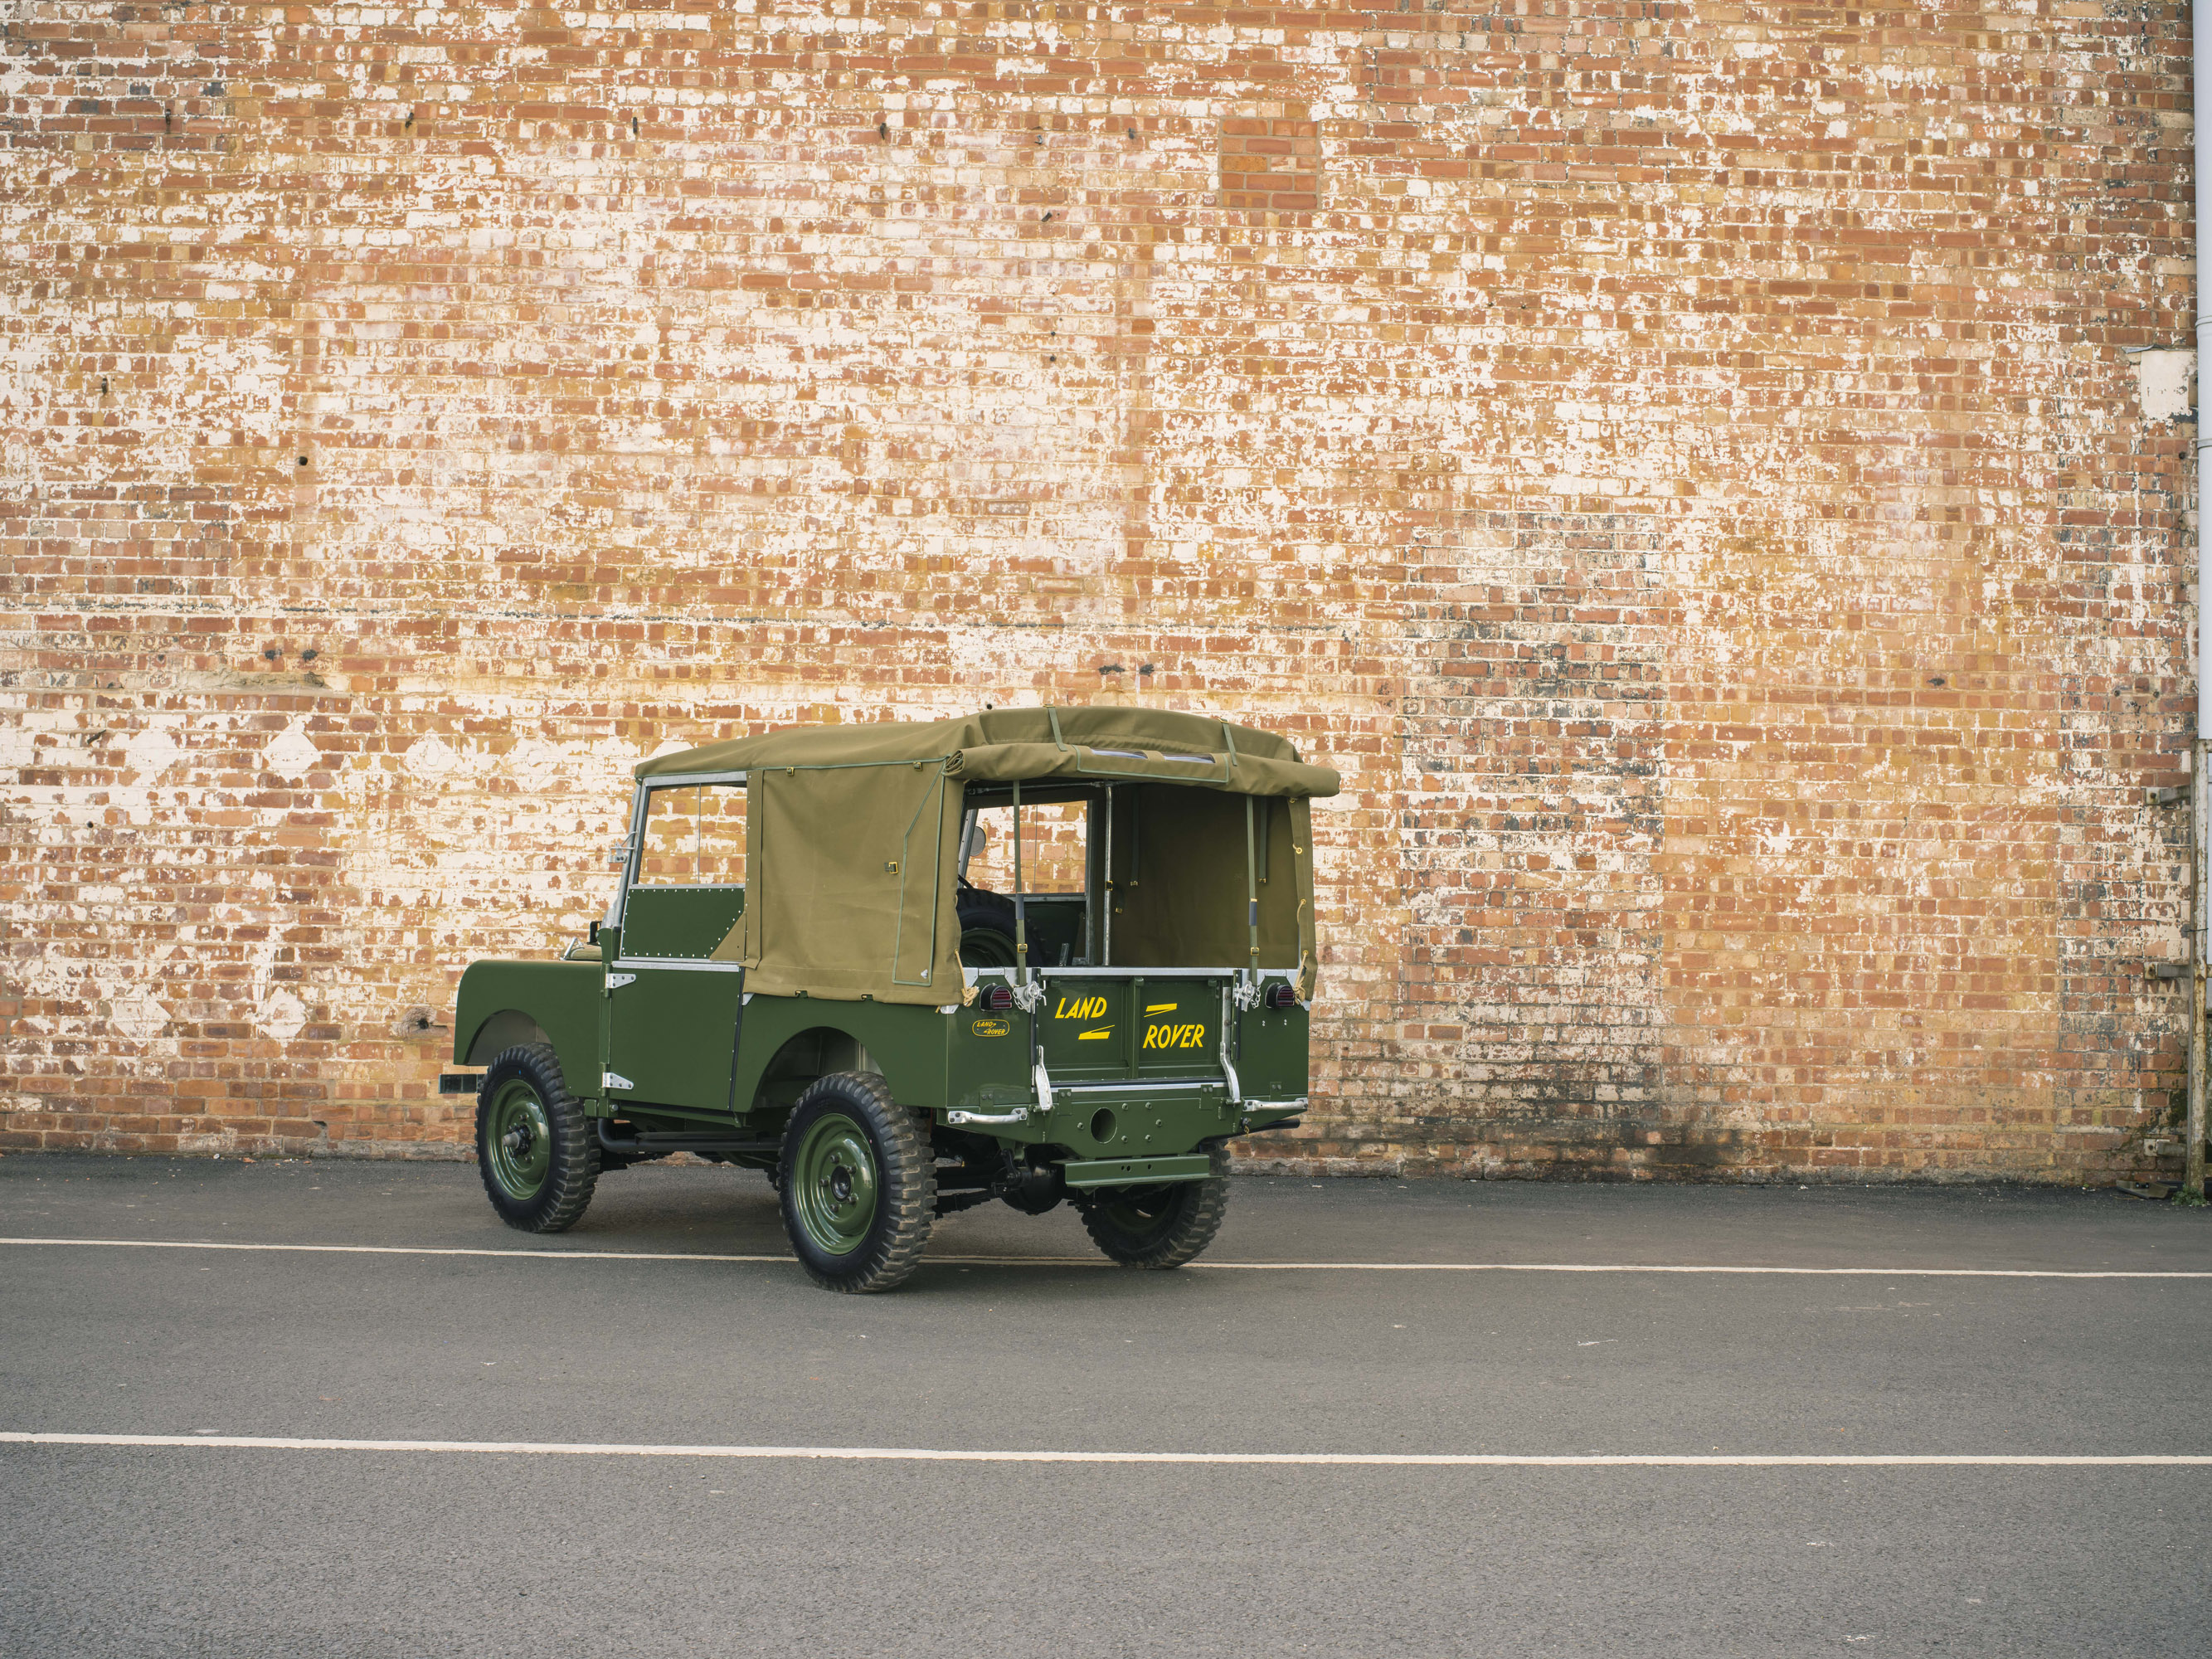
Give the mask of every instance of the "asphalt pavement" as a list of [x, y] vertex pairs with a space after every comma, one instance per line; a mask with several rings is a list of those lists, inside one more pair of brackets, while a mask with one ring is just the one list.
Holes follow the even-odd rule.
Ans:
[[[1240, 1178], [1221, 1238], [1192, 1268], [1155, 1275], [1104, 1267], [1066, 1209], [1035, 1219], [994, 1205], [939, 1223], [928, 1265], [898, 1293], [854, 1299], [817, 1291], [789, 1261], [765, 1179], [720, 1168], [648, 1166], [608, 1176], [582, 1225], [552, 1239], [501, 1227], [467, 1165], [13, 1156], [0, 1160], [0, 1432], [1026, 1453], [1795, 1456], [2211, 1455], [2212, 1215], [2095, 1193], [1976, 1188], [1681, 1188]], [[2200, 1464], [1170, 1464], [0, 1443], [0, 1651], [33, 1655], [1071, 1654], [2208, 1653], [2209, 1468]]]

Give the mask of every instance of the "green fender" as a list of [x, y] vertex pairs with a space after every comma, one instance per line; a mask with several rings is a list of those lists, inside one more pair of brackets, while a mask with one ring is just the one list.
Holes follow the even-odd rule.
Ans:
[[571, 1093], [581, 1099], [602, 1094], [599, 1009], [605, 969], [599, 962], [520, 962], [489, 960], [475, 963], [465, 970], [456, 994], [453, 1057], [455, 1064], [483, 1066], [507, 1047], [542, 1041], [552, 1043]]
[[732, 1097], [739, 1115], [750, 1110], [775, 1060], [796, 1039], [817, 1039], [824, 1049], [811, 1063], [823, 1073], [858, 1069], [879, 1072], [898, 1102], [912, 1108], [938, 1111], [946, 1105], [946, 1016], [933, 1006], [757, 995], [746, 1005]]

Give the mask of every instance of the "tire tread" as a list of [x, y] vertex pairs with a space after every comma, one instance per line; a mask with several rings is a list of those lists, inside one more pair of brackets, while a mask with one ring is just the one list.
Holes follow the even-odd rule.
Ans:
[[[872, 1073], [830, 1073], [816, 1080], [802, 1095], [786, 1128], [777, 1182], [786, 1226], [802, 1266], [817, 1286], [849, 1294], [867, 1294], [894, 1289], [919, 1267], [929, 1236], [936, 1203], [935, 1162], [928, 1133], [915, 1113], [896, 1101], [883, 1078]], [[820, 1270], [800, 1245], [798, 1225], [793, 1217], [788, 1171], [796, 1151], [794, 1130], [800, 1123], [804, 1108], [823, 1094], [840, 1091], [872, 1122], [888, 1152], [887, 1166], [879, 1172], [878, 1215], [890, 1214], [891, 1224], [875, 1228], [848, 1272], [832, 1273]]]
[[[479, 1088], [477, 1135], [479, 1176], [495, 1207], [508, 1224], [522, 1231], [542, 1233], [564, 1232], [581, 1218], [592, 1200], [599, 1169], [598, 1140], [579, 1103], [568, 1090], [554, 1048], [544, 1042], [511, 1047], [494, 1058]], [[529, 1206], [517, 1214], [492, 1176], [485, 1146], [486, 1115], [498, 1085], [519, 1071], [527, 1075], [544, 1106], [553, 1146], [546, 1184]]]
[[1139, 1245], [1093, 1201], [1081, 1201], [1078, 1206], [1086, 1231], [1103, 1253], [1121, 1265], [1148, 1270], [1170, 1270], [1186, 1264], [1204, 1251], [1214, 1238], [1225, 1216], [1229, 1196], [1228, 1158], [1224, 1146], [1208, 1146], [1212, 1173], [1202, 1181], [1188, 1184], [1195, 1192], [1158, 1237]]

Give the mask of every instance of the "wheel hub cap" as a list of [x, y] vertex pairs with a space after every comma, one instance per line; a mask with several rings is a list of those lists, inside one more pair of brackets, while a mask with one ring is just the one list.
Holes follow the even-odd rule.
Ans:
[[550, 1128], [544, 1104], [526, 1079], [516, 1078], [503, 1085], [491, 1104], [489, 1164], [501, 1189], [515, 1200], [526, 1200], [538, 1194], [550, 1173]]
[[830, 1113], [809, 1127], [796, 1153], [793, 1193], [799, 1220], [811, 1243], [829, 1254], [844, 1255], [858, 1248], [865, 1241], [876, 1216], [878, 1184], [875, 1152], [860, 1125], [841, 1113]]

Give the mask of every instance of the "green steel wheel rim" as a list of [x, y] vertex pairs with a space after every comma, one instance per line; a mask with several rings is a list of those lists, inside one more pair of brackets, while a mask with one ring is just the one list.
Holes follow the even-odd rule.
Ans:
[[843, 1256], [860, 1248], [871, 1230], [878, 1208], [879, 1180], [874, 1148], [860, 1124], [841, 1112], [828, 1112], [809, 1127], [796, 1153], [791, 1176], [795, 1212], [811, 1242], [827, 1254]]
[[545, 1109], [533, 1086], [525, 1079], [514, 1078], [504, 1084], [495, 1096], [490, 1108], [488, 1143], [492, 1175], [503, 1192], [520, 1202], [537, 1196], [549, 1176], [551, 1157], [551, 1133]]

